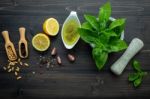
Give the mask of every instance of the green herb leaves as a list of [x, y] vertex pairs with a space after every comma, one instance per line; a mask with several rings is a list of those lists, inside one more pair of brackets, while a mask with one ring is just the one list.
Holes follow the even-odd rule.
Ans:
[[133, 65], [132, 65], [134, 69], [138, 72], [141, 72], [141, 66], [139, 62], [135, 60], [133, 61]]
[[116, 40], [112, 39], [110, 43], [110, 47], [109, 45], [110, 49], [107, 51], [112, 52], [118, 52], [119, 51], [127, 48], [127, 43], [126, 45], [125, 41], [118, 39]]
[[84, 16], [86, 20], [94, 29], [98, 31], [99, 29], [99, 25], [97, 20], [95, 16], [89, 15], [84, 15]]
[[92, 54], [95, 61], [96, 65], [99, 70], [102, 69], [107, 60], [108, 57], [108, 53], [102, 50], [99, 50], [101, 49], [96, 47], [94, 48], [93, 49]]
[[96, 65], [99, 71], [100, 70], [104, 67], [104, 66], [107, 60], [108, 56], [109, 53], [113, 52], [117, 52], [123, 50], [127, 48], [127, 45], [125, 41], [121, 40], [120, 39], [121, 34], [124, 29], [125, 23], [125, 19], [122, 18], [114, 20], [115, 21], [110, 20], [111, 12], [111, 7], [110, 2], [105, 3], [100, 9], [98, 16], [99, 17], [97, 17], [90, 15], [84, 15], [86, 21], [82, 24], [81, 28], [78, 29], [78, 31], [82, 40], [83, 40], [87, 43], [91, 45], [92, 45], [93, 49], [92, 52], [93, 58], [95, 61]]
[[133, 65], [132, 65], [136, 72], [137, 73], [133, 73], [129, 74], [128, 79], [131, 83], [132, 81], [135, 88], [136, 87], [140, 86], [140, 85], [142, 82], [143, 77], [148, 74], [147, 73], [147, 72], [142, 71], [140, 63], [138, 61], [134, 60], [133, 63]]
[[119, 27], [124, 25], [125, 21], [125, 19], [123, 18], [119, 19], [117, 19], [112, 22], [109, 27], [109, 29], [114, 29], [119, 26]]
[[99, 22], [105, 22], [106, 23], [109, 19], [111, 15], [111, 7], [110, 2], [108, 2], [102, 6], [99, 11]]

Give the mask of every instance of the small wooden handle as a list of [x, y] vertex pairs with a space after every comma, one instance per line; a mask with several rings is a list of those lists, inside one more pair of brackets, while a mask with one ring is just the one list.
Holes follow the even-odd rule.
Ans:
[[21, 40], [25, 40], [25, 31], [26, 29], [24, 27], [20, 27], [19, 30], [20, 34], [20, 38]]
[[2, 31], [2, 34], [5, 41], [5, 43], [9, 43], [10, 42], [9, 35], [8, 31]]

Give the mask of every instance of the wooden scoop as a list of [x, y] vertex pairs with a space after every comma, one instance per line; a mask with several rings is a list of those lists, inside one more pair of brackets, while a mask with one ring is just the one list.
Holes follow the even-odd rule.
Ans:
[[3, 31], [2, 34], [5, 41], [5, 49], [9, 60], [11, 61], [15, 61], [17, 58], [17, 56], [15, 48], [12, 42], [10, 41], [8, 31]]
[[24, 27], [20, 27], [19, 29], [20, 35], [19, 48], [19, 56], [22, 58], [27, 58], [28, 56], [28, 45], [27, 41], [25, 37], [25, 28]]

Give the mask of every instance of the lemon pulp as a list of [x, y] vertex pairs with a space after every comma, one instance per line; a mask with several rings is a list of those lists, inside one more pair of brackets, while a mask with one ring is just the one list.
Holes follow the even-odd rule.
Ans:
[[32, 44], [35, 49], [39, 51], [45, 51], [49, 48], [50, 44], [50, 40], [47, 35], [46, 35], [42, 33], [39, 33], [35, 35], [32, 40]]
[[54, 36], [58, 34], [59, 29], [59, 25], [58, 21], [54, 18], [50, 18], [46, 20], [43, 25], [43, 31], [47, 34], [51, 36]]

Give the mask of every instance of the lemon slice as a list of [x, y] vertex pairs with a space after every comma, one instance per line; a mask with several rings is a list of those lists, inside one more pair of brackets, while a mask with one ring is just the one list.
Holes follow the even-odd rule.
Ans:
[[32, 44], [35, 49], [39, 51], [45, 51], [49, 48], [50, 44], [50, 40], [48, 36], [42, 33], [39, 33], [35, 35], [32, 40]]
[[51, 36], [54, 36], [58, 34], [59, 29], [59, 25], [58, 21], [54, 18], [50, 18], [46, 20], [43, 25], [43, 31], [47, 34]]

